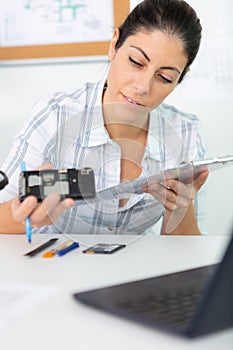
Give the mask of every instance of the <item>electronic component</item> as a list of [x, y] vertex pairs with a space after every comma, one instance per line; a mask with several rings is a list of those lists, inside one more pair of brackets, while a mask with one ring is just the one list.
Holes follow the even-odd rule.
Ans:
[[100, 243], [95, 245], [91, 247], [90, 247], [83, 251], [83, 253], [90, 254], [111, 254], [125, 247], [126, 247], [126, 245], [120, 244], [102, 244]]
[[86, 168], [74, 169], [76, 168], [68, 169], [36, 170], [28, 171], [23, 171], [20, 173], [19, 186], [19, 198], [22, 202], [27, 196], [32, 195], [36, 196], [40, 203], [49, 193], [55, 192], [59, 194], [62, 199], [69, 197], [75, 200], [88, 199], [94, 198], [96, 194], [94, 172], [92, 168], [87, 168]]

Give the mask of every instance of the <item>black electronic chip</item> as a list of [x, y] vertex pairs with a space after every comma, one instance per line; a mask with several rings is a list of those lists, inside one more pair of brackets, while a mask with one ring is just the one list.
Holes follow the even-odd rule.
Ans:
[[111, 254], [125, 247], [126, 247], [126, 245], [120, 244], [103, 244], [99, 243], [95, 245], [88, 248], [83, 251], [83, 253], [90, 254]]

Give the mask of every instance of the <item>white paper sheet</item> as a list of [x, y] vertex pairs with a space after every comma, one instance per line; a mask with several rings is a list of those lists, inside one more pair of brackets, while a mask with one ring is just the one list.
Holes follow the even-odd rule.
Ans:
[[56, 288], [37, 287], [17, 286], [0, 286], [0, 332], [4, 330], [8, 327], [13, 323], [20, 319], [26, 312], [36, 307], [43, 301], [52, 296], [57, 290]]

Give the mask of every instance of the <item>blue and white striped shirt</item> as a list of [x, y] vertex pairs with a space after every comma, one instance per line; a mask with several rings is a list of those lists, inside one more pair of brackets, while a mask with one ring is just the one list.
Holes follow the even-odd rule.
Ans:
[[[73, 168], [90, 167], [94, 169], [95, 174], [96, 190], [99, 191], [120, 183], [120, 174], [121, 152], [119, 145], [110, 138], [104, 125], [102, 110], [102, 97], [104, 81], [94, 83], [86, 83], [83, 88], [71, 93], [63, 92], [41, 98], [31, 111], [21, 131], [15, 139], [10, 153], [1, 169], [9, 176], [9, 185], [0, 194], [0, 201], [4, 202], [10, 200], [18, 194], [18, 181], [21, 160], [25, 160], [28, 170], [34, 169], [48, 161], [52, 163], [55, 168]], [[149, 194], [133, 194], [124, 207], [120, 207], [117, 199], [95, 203], [84, 203], [77, 200], [73, 208], [63, 213], [61, 217], [52, 225], [39, 228], [36, 232], [55, 233], [88, 233], [103, 234], [107, 233], [122, 234], [141, 234], [149, 229], [163, 216], [164, 208], [156, 199]], [[141, 163], [143, 175], [149, 176], [166, 168], [172, 168], [184, 162], [203, 158], [205, 151], [200, 133], [199, 121], [195, 116], [184, 113], [169, 105], [162, 104], [150, 113], [148, 139], [144, 155]], [[204, 210], [202, 190], [197, 193], [195, 201], [196, 214], [199, 226], [203, 233]]]

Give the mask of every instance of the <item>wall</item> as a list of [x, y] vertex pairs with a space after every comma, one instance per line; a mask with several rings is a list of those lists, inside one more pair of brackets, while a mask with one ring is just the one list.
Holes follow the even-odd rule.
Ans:
[[[233, 153], [233, 140], [232, 136], [233, 124], [233, 101], [232, 97], [233, 85], [233, 62], [232, 45], [233, 37], [232, 26], [229, 13], [233, 12], [231, 0], [222, 0], [220, 8], [218, 0], [190, 0], [189, 2], [197, 11], [204, 27], [203, 40], [199, 58], [193, 66], [190, 74], [167, 101], [186, 111], [198, 115], [202, 123], [208, 149], [208, 156], [219, 156]], [[75, 89], [81, 86], [87, 80], [97, 80], [105, 74], [107, 65], [106, 59], [99, 61], [86, 60], [88, 61], [66, 63], [58, 62], [54, 64], [49, 63], [39, 64], [0, 66], [0, 102], [1, 106], [0, 119], [1, 124], [0, 133], [0, 164], [9, 151], [12, 138], [20, 128], [25, 117], [33, 104], [44, 93], [67, 89]], [[233, 188], [233, 167], [210, 174], [207, 187], [208, 234], [221, 234], [228, 233], [232, 224]], [[132, 0], [132, 4], [137, 3]]]

